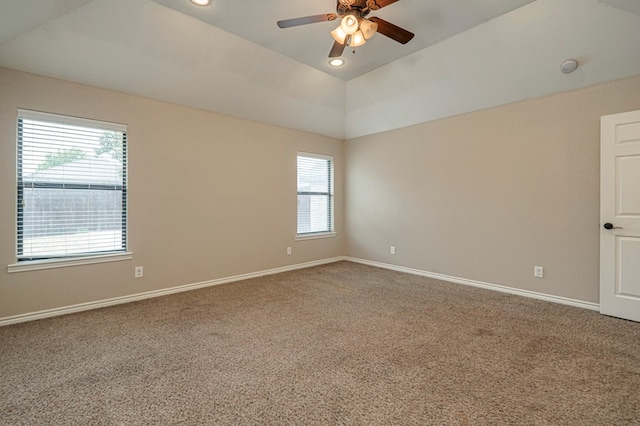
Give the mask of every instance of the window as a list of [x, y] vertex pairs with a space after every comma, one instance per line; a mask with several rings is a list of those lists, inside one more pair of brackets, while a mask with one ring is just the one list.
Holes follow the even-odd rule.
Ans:
[[332, 233], [334, 229], [333, 224], [333, 157], [312, 154], [300, 153], [297, 158], [297, 236], [310, 236], [314, 234]]
[[17, 130], [17, 262], [33, 260], [73, 258], [126, 252], [127, 244], [127, 157], [126, 153], [127, 127], [122, 125], [22, 110], [18, 110]]

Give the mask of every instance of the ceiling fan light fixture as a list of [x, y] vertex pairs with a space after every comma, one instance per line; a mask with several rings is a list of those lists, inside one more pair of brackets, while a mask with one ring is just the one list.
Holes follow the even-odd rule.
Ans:
[[347, 42], [346, 41], [348, 34], [344, 32], [344, 31], [341, 26], [338, 26], [335, 30], [331, 31], [331, 34], [335, 41], [343, 45]]
[[378, 23], [370, 21], [366, 19], [362, 19], [360, 23], [360, 29], [362, 32], [365, 39], [368, 40], [374, 36], [377, 31], [378, 27]]
[[357, 12], [353, 11], [343, 17], [340, 25], [343, 31], [348, 35], [353, 35], [358, 29], [359, 24], [358, 17], [354, 14]]
[[349, 44], [349, 46], [354, 48], [357, 47], [364, 45], [366, 42], [366, 40], [362, 31], [358, 29], [353, 35]]

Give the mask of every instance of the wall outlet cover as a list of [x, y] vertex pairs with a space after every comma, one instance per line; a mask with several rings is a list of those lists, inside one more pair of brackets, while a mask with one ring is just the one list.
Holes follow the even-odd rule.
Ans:
[[539, 278], [543, 278], [544, 276], [544, 268], [541, 266], [534, 266], [534, 277]]

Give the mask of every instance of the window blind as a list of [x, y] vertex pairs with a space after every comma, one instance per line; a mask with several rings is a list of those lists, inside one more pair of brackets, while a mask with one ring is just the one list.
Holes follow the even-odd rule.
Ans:
[[123, 125], [23, 110], [19, 110], [17, 126], [17, 255], [18, 261], [85, 256], [126, 251], [127, 209], [127, 128]]
[[297, 231], [298, 235], [328, 232], [333, 232], [333, 159], [330, 157], [312, 154], [301, 154], [297, 158], [297, 195], [298, 199], [297, 220]]

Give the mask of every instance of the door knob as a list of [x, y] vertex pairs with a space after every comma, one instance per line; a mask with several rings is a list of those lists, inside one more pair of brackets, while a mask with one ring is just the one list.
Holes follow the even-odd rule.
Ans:
[[605, 223], [604, 226], [604, 228], [608, 230], [617, 229], [624, 229], [621, 227], [617, 227], [615, 226], [611, 223]]

